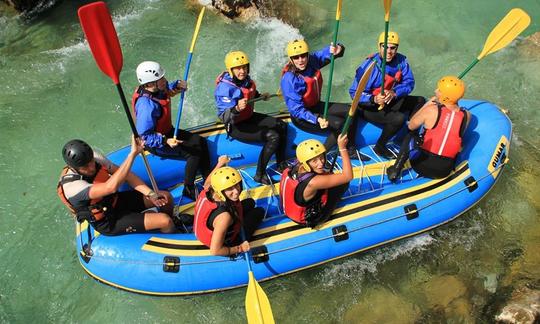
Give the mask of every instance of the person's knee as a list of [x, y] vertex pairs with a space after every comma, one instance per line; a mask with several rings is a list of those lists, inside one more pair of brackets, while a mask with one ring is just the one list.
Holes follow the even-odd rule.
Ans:
[[397, 113], [392, 114], [391, 122], [392, 126], [396, 127], [397, 128], [401, 127], [405, 122], [405, 115], [401, 113], [397, 112]]
[[280, 139], [280, 134], [274, 130], [270, 129], [272, 130], [268, 130], [265, 134], [265, 138], [267, 142], [274, 143], [278, 143]]

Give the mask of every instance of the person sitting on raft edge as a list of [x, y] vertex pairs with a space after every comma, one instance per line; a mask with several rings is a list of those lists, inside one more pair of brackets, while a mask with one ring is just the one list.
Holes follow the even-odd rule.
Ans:
[[309, 139], [302, 142], [298, 145], [296, 150], [297, 164], [286, 169], [282, 174], [280, 184], [280, 196], [285, 215], [298, 224], [312, 228], [330, 219], [333, 210], [348, 186], [353, 177], [352, 167], [347, 147], [347, 135], [340, 134], [337, 141], [342, 162], [342, 173], [328, 173], [324, 168], [326, 161], [326, 149], [322, 143], [317, 140]]
[[[393, 182], [397, 180], [406, 161], [410, 160], [412, 168], [420, 175], [434, 179], [447, 177], [454, 169], [456, 157], [462, 148], [462, 138], [471, 117], [469, 112], [458, 106], [458, 100], [463, 97], [465, 90], [465, 85], [463, 81], [454, 76], [445, 76], [439, 80], [434, 95], [411, 119], [408, 124], [409, 133], [405, 137], [400, 147], [400, 151], [394, 164], [387, 169], [388, 178]], [[422, 127], [421, 133], [416, 132]]]
[[[132, 96], [132, 106], [135, 113], [137, 131], [146, 143], [146, 148], [155, 155], [169, 159], [186, 160], [184, 172], [184, 185], [182, 195], [195, 201], [196, 195], [195, 180], [197, 171], [200, 171], [203, 178], [207, 178], [210, 172], [210, 157], [206, 138], [183, 129], [174, 130], [171, 120], [171, 98], [187, 88], [185, 81], [179, 80], [169, 83], [165, 77], [165, 71], [159, 63], [151, 61], [144, 61], [138, 65], [136, 71], [137, 79], [140, 85], [136, 88]], [[177, 131], [178, 137], [174, 137]]]
[[248, 100], [263, 96], [267, 101], [269, 93], [260, 94], [257, 90], [255, 82], [249, 75], [250, 67], [250, 62], [247, 54], [241, 51], [230, 51], [225, 58], [225, 64], [227, 71], [220, 73], [216, 79], [216, 87], [214, 92], [217, 114], [226, 127], [227, 134], [233, 138], [243, 142], [263, 142], [264, 145], [259, 155], [256, 172], [253, 179], [257, 182], [268, 186], [271, 182], [266, 173], [266, 169], [271, 157], [275, 154], [279, 173], [287, 166], [286, 158], [287, 124], [280, 120], [271, 116], [253, 111], [255, 103], [249, 103]]
[[255, 207], [255, 201], [251, 198], [247, 198], [241, 201], [239, 196], [242, 192], [242, 179], [238, 170], [231, 167], [226, 166], [229, 160], [227, 156], [221, 156], [215, 168], [205, 182], [204, 188], [200, 193], [196, 201], [194, 220], [194, 232], [198, 240], [208, 247], [212, 255], [231, 256], [251, 250], [249, 241], [264, 217], [265, 211], [262, 207]]
[[[138, 177], [130, 171], [135, 157], [143, 151], [144, 141], [132, 137], [131, 151], [120, 166], [115, 165], [100, 154], [94, 152], [92, 148], [84, 141], [76, 139], [67, 142], [63, 148], [62, 154], [67, 166], [63, 169], [57, 188], [59, 198], [80, 223], [87, 221], [95, 230], [104, 235], [115, 235], [131, 233], [137, 233], [159, 229], [162, 233], [171, 233], [175, 231], [175, 226], [170, 216], [173, 211], [172, 197], [168, 191], [155, 192], [150, 188]], [[125, 181], [134, 189], [121, 192], [116, 191]], [[160, 212], [141, 212], [154, 206], [159, 208]]]

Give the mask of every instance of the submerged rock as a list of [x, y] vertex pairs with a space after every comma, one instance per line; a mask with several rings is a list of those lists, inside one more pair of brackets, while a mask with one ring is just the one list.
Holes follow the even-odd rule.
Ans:
[[527, 37], [522, 41], [518, 43], [518, 50], [521, 54], [523, 56], [532, 59], [538, 59], [540, 56], [539, 52], [540, 46], [540, 32], [537, 32]]
[[386, 289], [379, 289], [368, 292], [360, 302], [347, 311], [342, 322], [349, 323], [415, 323], [419, 316], [420, 312], [417, 306], [409, 302], [405, 299]]
[[12, 7], [20, 13], [26, 18], [32, 18], [52, 7], [62, 0], [0, 0]]
[[515, 290], [509, 302], [502, 310], [500, 314], [495, 317], [495, 320], [499, 323], [516, 323], [531, 324], [540, 322], [540, 291], [526, 288]]

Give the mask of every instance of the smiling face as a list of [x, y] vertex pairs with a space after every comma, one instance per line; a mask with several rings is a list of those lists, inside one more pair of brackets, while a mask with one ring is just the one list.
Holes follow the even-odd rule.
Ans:
[[[386, 60], [387, 62], [391, 62], [396, 55], [397, 54], [398, 46], [398, 45], [392, 43], [388, 43], [387, 46], [387, 53]], [[384, 45], [382, 42], [379, 46], [379, 53], [382, 58], [384, 54]]]
[[313, 172], [320, 174], [324, 173], [324, 167], [326, 160], [325, 154], [323, 153], [308, 161], [308, 164]]
[[235, 185], [224, 190], [223, 189], [223, 194], [224, 194], [226, 198], [232, 201], [238, 201], [241, 193], [242, 192], [241, 183], [239, 183]]
[[308, 53], [305, 53], [303, 54], [292, 56], [290, 58], [293, 63], [298, 70], [302, 71], [306, 69], [309, 58]]
[[232, 70], [233, 73], [236, 78], [241, 81], [245, 79], [247, 76], [249, 72], [248, 66], [247, 64], [245, 65], [240, 66], [236, 67], [233, 67]]

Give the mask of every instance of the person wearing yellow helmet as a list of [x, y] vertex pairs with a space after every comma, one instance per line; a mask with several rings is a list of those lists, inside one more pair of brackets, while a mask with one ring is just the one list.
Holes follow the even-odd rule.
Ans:
[[196, 193], [194, 182], [198, 170], [205, 179], [211, 170], [209, 153], [206, 138], [182, 129], [177, 129], [177, 138], [174, 138], [175, 132], [171, 118], [171, 98], [181, 92], [187, 90], [186, 81], [179, 80], [169, 83], [165, 77], [165, 71], [159, 63], [151, 61], [144, 61], [138, 65], [136, 71], [137, 79], [140, 85], [135, 90], [132, 96], [132, 105], [136, 118], [136, 129], [145, 142], [146, 148], [154, 154], [165, 158], [182, 160], [186, 160], [184, 176], [184, 188], [183, 195], [193, 200], [195, 199]]
[[296, 153], [298, 163], [286, 169], [282, 174], [280, 184], [280, 198], [285, 214], [296, 223], [313, 228], [329, 219], [338, 201], [346, 190], [353, 176], [352, 167], [347, 147], [348, 140], [347, 135], [340, 134], [337, 141], [342, 161], [343, 172], [337, 174], [329, 173], [324, 169], [326, 162], [326, 149], [322, 143], [313, 139], [309, 139], [302, 142], [297, 146]]
[[[321, 92], [323, 85], [322, 75], [320, 69], [330, 63], [332, 54], [337, 58], [343, 57], [345, 50], [344, 45], [328, 46], [318, 51], [310, 52], [308, 44], [305, 40], [294, 40], [288, 43], [286, 51], [289, 60], [283, 69], [280, 85], [285, 103], [290, 113], [293, 124], [306, 132], [329, 134], [324, 144], [327, 149], [333, 148], [336, 144], [336, 140], [347, 117], [350, 108], [348, 104], [331, 102], [328, 106], [328, 113], [326, 119], [323, 117], [325, 102], [321, 101]], [[351, 158], [367, 159], [366, 156], [357, 154], [354, 148], [357, 127], [354, 119], [353, 124], [349, 129], [349, 145], [351, 149]]]
[[[359, 116], [369, 122], [382, 125], [383, 129], [374, 147], [375, 153], [387, 159], [392, 159], [395, 155], [385, 146], [389, 141], [404, 125], [407, 115], [411, 116], [426, 102], [422, 96], [409, 96], [415, 87], [415, 82], [413, 74], [406, 57], [397, 51], [401, 41], [399, 35], [391, 30], [388, 34], [387, 54], [385, 60], [384, 95], [381, 94], [382, 70], [384, 51], [384, 32], [379, 35], [377, 46], [379, 51], [370, 55], [356, 69], [355, 78], [349, 90], [351, 98], [353, 98], [361, 78], [369, 65], [374, 61], [376, 67], [372, 72], [360, 98]], [[383, 109], [379, 110], [380, 105], [384, 105]]]
[[221, 156], [211, 175], [205, 182], [204, 189], [198, 196], [195, 207], [194, 224], [194, 232], [197, 238], [209, 248], [212, 255], [218, 255], [227, 256], [249, 251], [250, 247], [249, 240], [263, 219], [265, 213], [264, 209], [255, 205], [255, 201], [251, 198], [240, 200], [240, 195], [242, 191], [242, 179], [239, 171], [226, 165], [229, 160], [227, 156]]
[[241, 51], [230, 51], [225, 58], [225, 66], [227, 70], [219, 75], [216, 80], [216, 87], [214, 93], [217, 115], [225, 125], [228, 135], [241, 141], [250, 142], [263, 142], [264, 145], [259, 155], [256, 172], [254, 177], [255, 181], [266, 185], [271, 183], [266, 174], [266, 167], [274, 153], [278, 164], [278, 171], [282, 171], [286, 164], [286, 151], [287, 125], [282, 121], [273, 117], [254, 111], [254, 103], [248, 103], [249, 100], [262, 96], [268, 99], [269, 93], [259, 94], [255, 82], [249, 75], [250, 63], [247, 54]]
[[[387, 175], [391, 181], [396, 181], [405, 163], [409, 159], [412, 167], [420, 175], [431, 178], [442, 178], [448, 176], [454, 167], [456, 157], [462, 148], [462, 138], [470, 119], [470, 113], [459, 107], [458, 100], [463, 97], [465, 90], [465, 85], [463, 81], [454, 76], [445, 76], [438, 81], [434, 96], [412, 117], [408, 124], [409, 134], [405, 136], [395, 163], [387, 169]], [[420, 135], [415, 132], [422, 127], [423, 129]]]

